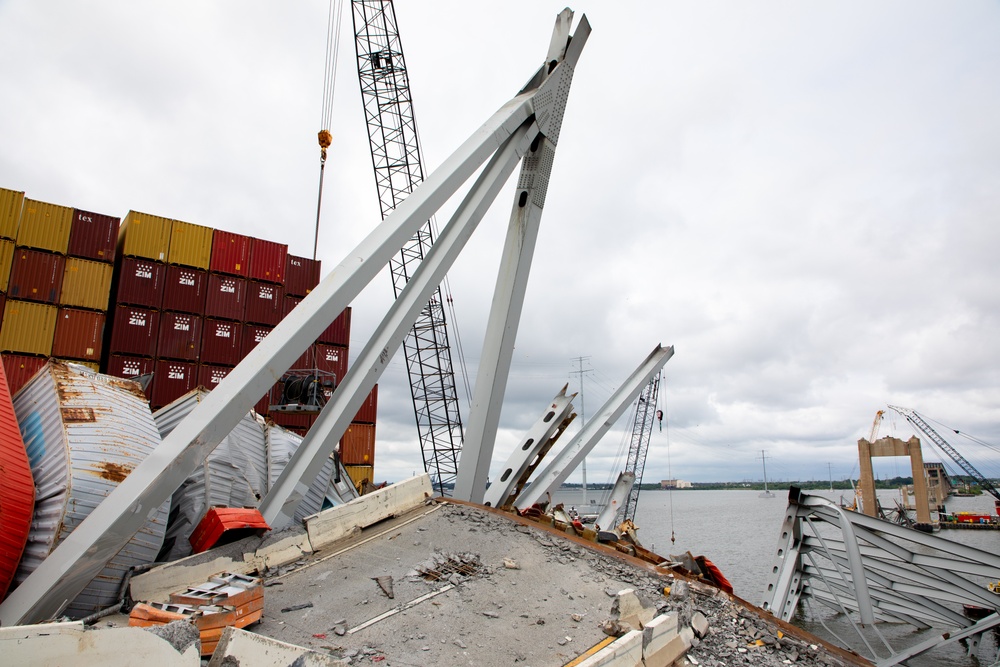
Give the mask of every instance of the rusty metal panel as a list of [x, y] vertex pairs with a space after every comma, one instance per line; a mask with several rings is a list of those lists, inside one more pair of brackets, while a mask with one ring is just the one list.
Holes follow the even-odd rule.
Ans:
[[[29, 541], [17, 574], [17, 582], [22, 582], [159, 444], [160, 438], [145, 399], [133, 383], [94, 373], [80, 366], [51, 362], [15, 396], [14, 407], [31, 464], [37, 495]], [[118, 588], [129, 568], [153, 562], [162, 544], [169, 508], [168, 502], [151, 512], [144, 526], [70, 604], [65, 613], [72, 618], [80, 618], [107, 607], [118, 600]]]
[[8, 290], [9, 280], [12, 268], [13, 258], [15, 250], [15, 245], [13, 241], [4, 239], [0, 239], [0, 292], [6, 293]]
[[44, 250], [64, 255], [67, 251], [74, 216], [72, 208], [25, 198], [17, 235], [17, 246]]
[[24, 198], [24, 192], [0, 188], [0, 238], [12, 240], [16, 240], [18, 228], [22, 210]]
[[3, 353], [2, 358], [7, 380], [7, 385], [12, 395], [17, 393], [47, 362], [47, 357], [34, 356], [11, 353]]
[[340, 451], [341, 461], [346, 465], [373, 465], [375, 453], [375, 424], [351, 423], [340, 442]]
[[284, 273], [287, 255], [287, 245], [271, 241], [253, 238], [251, 247], [250, 267], [248, 277], [255, 280], [281, 284], [284, 280]]
[[274, 326], [278, 324], [283, 317], [284, 301], [284, 290], [282, 286], [271, 283], [252, 281], [248, 281], [244, 321], [248, 323], [263, 324]]
[[242, 321], [244, 316], [246, 303], [247, 281], [242, 278], [227, 275], [209, 274], [207, 284], [207, 290], [205, 308], [205, 316], [210, 317], [238, 321]]
[[74, 209], [73, 218], [68, 247], [67, 255], [110, 263], [114, 262], [118, 236], [121, 220], [117, 217], [78, 209]]
[[6, 376], [0, 364], [0, 601], [4, 598], [13, 579], [29, 534], [34, 506], [34, 484], [24, 443], [16, 419]]
[[206, 270], [209, 268], [212, 251], [214, 229], [203, 226], [177, 220], [173, 220], [170, 241], [170, 245], [167, 263]]
[[51, 352], [58, 309], [52, 305], [8, 299], [5, 305], [3, 320], [0, 329], [0, 351], [49, 356]]
[[150, 405], [155, 409], [166, 405], [189, 392], [197, 386], [197, 365], [192, 362], [158, 359], [155, 364], [150, 396]]
[[117, 305], [126, 304], [159, 309], [162, 302], [165, 282], [166, 266], [162, 263], [143, 258], [123, 257], [118, 266], [117, 274], [115, 278], [116, 286], [115, 291]]
[[109, 348], [111, 354], [119, 354], [139, 356], [154, 357], [156, 352], [160, 313], [155, 310], [136, 306], [120, 305], [114, 309]]
[[64, 306], [74, 306], [96, 310], [107, 311], [113, 274], [113, 265], [107, 263], [73, 257], [67, 257], [65, 261], [65, 271], [58, 303]]
[[198, 360], [201, 346], [202, 330], [202, 320], [200, 316], [188, 313], [168, 312], [161, 312], [160, 317], [159, 333], [157, 345], [157, 356], [164, 359], [194, 361]]
[[358, 411], [353, 421], [360, 423], [376, 423], [377, 419], [377, 411], [378, 385], [376, 384], [371, 391]]
[[206, 271], [194, 268], [170, 265], [166, 268], [164, 290], [162, 304], [162, 310], [170, 310], [203, 315], [205, 307], [208, 275]]
[[250, 258], [252, 241], [251, 237], [221, 230], [215, 230], [213, 235], [212, 250], [210, 265], [210, 272], [245, 277], [249, 275]]
[[65, 257], [49, 252], [18, 247], [13, 254], [10, 278], [8, 285], [8, 295], [13, 298], [54, 304], [57, 303], [64, 275]]
[[321, 272], [321, 261], [287, 254], [284, 278], [285, 294], [301, 297], [305, 297], [319, 284]]
[[172, 220], [158, 216], [133, 211], [129, 211], [122, 223], [119, 230], [118, 243], [119, 253], [125, 256], [146, 258], [161, 262], [166, 262], [169, 251], [172, 226]]
[[66, 360], [100, 361], [106, 316], [103, 312], [70, 308], [59, 308], [57, 317], [51, 355]]
[[236, 366], [242, 358], [242, 343], [244, 331], [244, 324], [237, 322], [206, 318], [202, 330], [202, 340], [200, 360], [204, 364], [228, 366]]

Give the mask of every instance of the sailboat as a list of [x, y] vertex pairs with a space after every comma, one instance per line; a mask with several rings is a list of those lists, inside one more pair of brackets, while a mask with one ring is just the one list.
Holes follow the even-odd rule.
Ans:
[[763, 492], [759, 494], [759, 498], [773, 498], [776, 496], [768, 490], [767, 482], [766, 469], [766, 454], [765, 450], [762, 450], [762, 454], [761, 456], [763, 467], [764, 488]]

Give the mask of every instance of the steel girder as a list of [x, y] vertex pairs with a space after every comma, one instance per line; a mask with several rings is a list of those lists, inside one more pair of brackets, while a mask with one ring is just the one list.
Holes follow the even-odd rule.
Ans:
[[[788, 622], [802, 599], [809, 598], [846, 615], [878, 665], [893, 665], [940, 645], [962, 638], [968, 640], [970, 653], [977, 647], [983, 631], [1000, 625], [1000, 598], [988, 591], [983, 582], [1000, 578], [1000, 556], [842, 508], [822, 497], [810, 496], [792, 487], [768, 587], [769, 598], [762, 606]], [[943, 628], [947, 631], [903, 649], [892, 648], [877, 630], [880, 622], [907, 623], [918, 628]], [[994, 612], [978, 622], [961, 614], [961, 604], [973, 604]], [[881, 658], [861, 630], [867, 626], [877, 633], [889, 655]]]
[[630, 492], [636, 484], [637, 478], [634, 472], [627, 470], [620, 473], [605, 506], [597, 518], [595, 524], [595, 530], [613, 531], [617, 528], [616, 517], [622, 509], [625, 502], [630, 496]]
[[[0, 604], [0, 625], [6, 626], [40, 621], [52, 617], [87, 584], [142, 526], [148, 515], [167, 499], [283, 374], [435, 212], [501, 148], [515, 150], [521, 139], [510, 141], [515, 132], [529, 142], [535, 127], [542, 133], [553, 131], [553, 107], [559, 100], [553, 87], [570, 85], [560, 57], [543, 65], [524, 89], [504, 105], [465, 142], [351, 252], [331, 272], [158, 446], [70, 535], [66, 537], [28, 578]], [[287, 512], [302, 484], [286, 469], [281, 491], [289, 495], [283, 500], [274, 494], [268, 504]], [[352, 416], [368, 391], [334, 402]], [[344, 416], [324, 411], [325, 432], [332, 435]], [[577, 58], [590, 28], [584, 16], [576, 30]], [[557, 35], [568, 34], [566, 11], [557, 20]], [[355, 370], [354, 377], [378, 370], [375, 366]], [[332, 450], [332, 444], [319, 447], [314, 436], [312, 451]], [[312, 469], [300, 455], [295, 469]], [[374, 385], [354, 378], [355, 386]], [[402, 311], [397, 309], [391, 316], [397, 321]], [[490, 189], [484, 184], [478, 196]], [[387, 327], [381, 332], [390, 340]]]

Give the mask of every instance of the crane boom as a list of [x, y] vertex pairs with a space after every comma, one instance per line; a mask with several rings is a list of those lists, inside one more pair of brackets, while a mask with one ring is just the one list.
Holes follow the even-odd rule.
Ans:
[[940, 448], [958, 464], [968, 475], [976, 479], [982, 489], [993, 495], [997, 502], [998, 512], [1000, 512], [1000, 491], [957, 451], [948, 443], [917, 413], [910, 409], [891, 405], [887, 406], [905, 417], [908, 421], [925, 434]]
[[[383, 219], [399, 205], [424, 178], [409, 82], [392, 0], [351, 0], [359, 78], [378, 194]], [[463, 431], [441, 290], [439, 286], [419, 315], [403, 345], [424, 467], [434, 477], [438, 492], [444, 495], [456, 479], [463, 438]], [[390, 262], [394, 296], [398, 296], [434, 241], [432, 226], [428, 220]]]
[[658, 392], [659, 374], [651, 378], [637, 400], [635, 416], [633, 423], [632, 437], [625, 470], [626, 473], [634, 473], [635, 479], [623, 508], [623, 520], [634, 521], [638, 498], [656, 410]]

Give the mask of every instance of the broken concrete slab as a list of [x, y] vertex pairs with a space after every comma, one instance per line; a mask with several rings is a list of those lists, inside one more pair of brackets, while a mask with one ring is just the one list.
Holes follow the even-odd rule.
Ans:
[[287, 667], [291, 665], [298, 667], [343, 667], [350, 664], [349, 660], [335, 658], [327, 654], [291, 644], [236, 628], [230, 627], [224, 630], [217, 647], [208, 663], [208, 667], [228, 667], [233, 664], [242, 667]]
[[619, 638], [593, 655], [578, 663], [576, 667], [636, 667], [643, 664], [643, 632], [634, 630]]
[[648, 623], [643, 630], [643, 651], [644, 659], [648, 659], [659, 651], [678, 635], [678, 615], [676, 611], [657, 616]]
[[66, 623], [51, 623], [0, 628], [0, 652], [4, 664], [17, 665], [44, 664], [72, 664], [76, 667], [110, 667], [134, 665], [138, 655], [144, 663], [167, 667], [199, 667], [201, 663], [200, 642], [194, 642], [180, 652], [167, 640], [145, 629], [132, 627], [110, 628], [87, 628], [80, 622]]
[[692, 641], [694, 638], [694, 632], [688, 627], [683, 627], [678, 631], [676, 635], [659, 650], [644, 657], [645, 667], [667, 667], [684, 656], [692, 646]]

